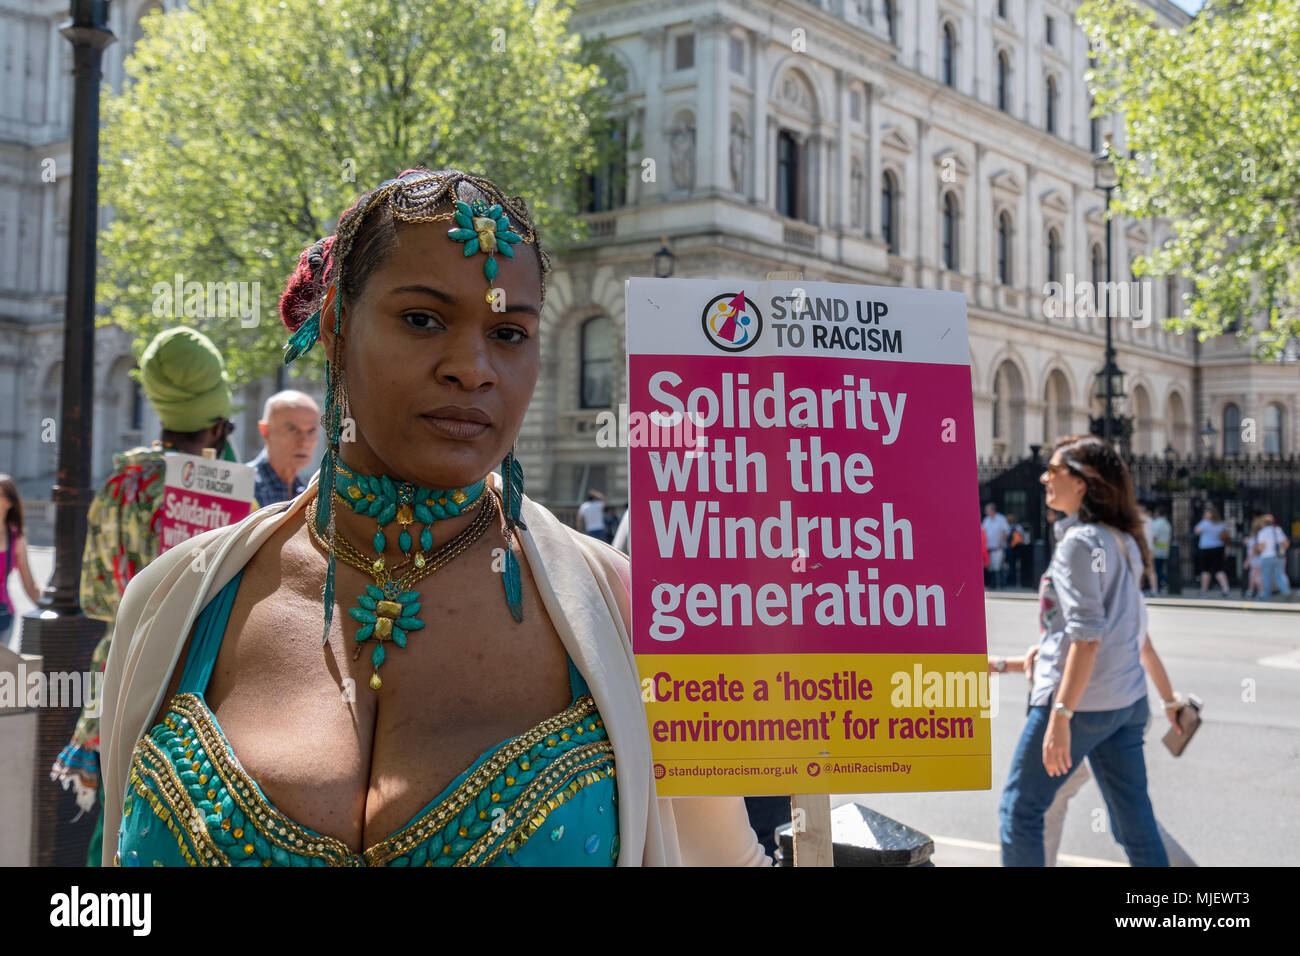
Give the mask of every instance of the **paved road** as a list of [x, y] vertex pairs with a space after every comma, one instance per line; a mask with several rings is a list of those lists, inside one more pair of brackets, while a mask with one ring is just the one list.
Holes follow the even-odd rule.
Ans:
[[[1162, 714], [1152, 726], [1146, 749], [1151, 793], [1158, 819], [1200, 865], [1300, 865], [1300, 612], [1213, 608], [1208, 605], [1190, 607], [1150, 606], [1150, 634], [1178, 690], [1196, 692], [1205, 702], [1205, 723], [1182, 758], [1173, 758], [1159, 742]], [[996, 806], [1014, 746], [1023, 725], [1026, 686], [1021, 675], [1008, 674], [999, 681], [999, 712], [993, 719], [993, 790], [944, 793], [878, 794], [833, 797], [834, 805], [856, 799], [936, 838], [936, 865], [999, 866]], [[1093, 820], [1105, 814], [1096, 782], [1089, 782], [1072, 802], [1061, 844], [1061, 865], [1126, 865], [1126, 857], [1108, 832], [1093, 832]], [[1036, 634], [1036, 601], [992, 596], [985, 601], [990, 653], [1009, 656], [1023, 653]], [[33, 573], [43, 586], [52, 570], [52, 550], [32, 547]], [[31, 607], [17, 586], [11, 591], [20, 614]]]
[[[1146, 750], [1151, 795], [1158, 819], [1200, 866], [1298, 865], [1300, 856], [1300, 615], [1296, 612], [1151, 606], [1149, 632], [1177, 690], [1194, 692], [1204, 700], [1204, 723], [1182, 757], [1174, 758], [1159, 742], [1164, 715], [1151, 725]], [[1023, 725], [1026, 686], [1021, 675], [1009, 674], [999, 681], [1000, 712], [993, 719], [992, 791], [863, 795], [833, 798], [835, 805], [855, 799], [936, 838], [935, 864], [999, 866], [997, 804], [1014, 747]], [[1072, 801], [1061, 843], [1062, 865], [1127, 865], [1126, 857], [1109, 832], [1093, 832], [1094, 810], [1105, 807], [1095, 783], [1090, 781]], [[990, 654], [1021, 655], [1035, 636], [1037, 607], [1034, 601], [991, 597], [985, 602]]]

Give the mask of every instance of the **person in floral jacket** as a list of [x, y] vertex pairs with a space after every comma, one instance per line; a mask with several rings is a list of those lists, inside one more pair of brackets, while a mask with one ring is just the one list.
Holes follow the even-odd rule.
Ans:
[[[158, 556], [166, 454], [173, 451], [199, 455], [208, 447], [227, 460], [237, 460], [227, 439], [231, 432], [232, 394], [221, 354], [207, 338], [193, 329], [173, 328], [158, 334], [140, 359], [140, 382], [162, 425], [162, 438], [151, 448], [139, 447], [115, 455], [113, 472], [95, 496], [88, 512], [88, 530], [82, 562], [80, 602], [86, 616], [107, 622], [106, 632], [92, 654], [90, 673], [102, 674], [108, 654], [120, 598], [133, 577]], [[77, 805], [84, 811], [93, 811], [97, 801], [102, 806], [99, 772], [99, 685], [93, 682], [72, 738], [55, 760], [50, 776], [66, 788], [75, 787]], [[88, 852], [89, 865], [98, 866], [101, 858], [102, 813]]]

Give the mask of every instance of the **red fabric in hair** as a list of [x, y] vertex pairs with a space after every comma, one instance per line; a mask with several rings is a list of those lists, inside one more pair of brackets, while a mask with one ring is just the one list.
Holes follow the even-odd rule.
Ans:
[[279, 309], [282, 322], [290, 332], [296, 332], [315, 310], [323, 289], [322, 279], [329, 272], [331, 265], [330, 254], [335, 236], [330, 236], [322, 244], [323, 261], [315, 271], [308, 260], [315, 242], [301, 253], [298, 265], [288, 279], [279, 303]]
[[[301, 254], [298, 265], [288, 279], [279, 303], [281, 321], [291, 333], [296, 332], [315, 310], [324, 292], [323, 277], [331, 271], [332, 263], [330, 253], [336, 236], [329, 236], [323, 244], [323, 264], [314, 273], [308, 260], [311, 245]], [[363, 195], [340, 216], [339, 224], [346, 222], [367, 196]], [[399, 179], [411, 173], [427, 173], [426, 168], [406, 169], [399, 175]]]

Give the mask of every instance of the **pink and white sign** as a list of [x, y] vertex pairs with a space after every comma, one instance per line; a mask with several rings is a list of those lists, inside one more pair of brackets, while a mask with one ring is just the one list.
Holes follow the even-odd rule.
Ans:
[[[633, 647], [653, 694], [646, 697], [662, 793], [775, 793], [987, 786], [987, 722], [952, 713], [964, 744], [948, 755], [977, 760], [932, 763], [905, 782], [854, 773], [795, 783], [751, 778], [805, 772], [789, 758], [838, 752], [861, 759], [900, 751], [854, 733], [854, 722], [886, 703], [895, 675], [958, 674], [978, 681], [986, 649], [970, 371], [964, 297], [952, 293], [813, 282], [633, 279], [627, 283], [628, 429], [633, 587]], [[807, 719], [796, 748], [783, 736], [765, 749], [752, 735]], [[742, 773], [721, 768], [760, 755], [765, 759]], [[823, 688], [813, 711], [799, 687]], [[715, 775], [702, 783], [699, 762], [715, 761]], [[835, 706], [842, 689], [854, 707]], [[849, 720], [840, 736], [833, 730], [837, 719]]]
[[166, 458], [165, 486], [160, 526], [161, 538], [160, 553], [208, 530], [233, 524], [251, 513], [254, 494], [255, 472], [251, 466], [185, 454], [168, 454]]

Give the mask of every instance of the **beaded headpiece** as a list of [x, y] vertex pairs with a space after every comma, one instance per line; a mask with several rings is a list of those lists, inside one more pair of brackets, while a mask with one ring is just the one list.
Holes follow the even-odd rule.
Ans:
[[[343, 284], [343, 267], [362, 222], [372, 210], [385, 201], [395, 219], [409, 223], [452, 221], [456, 225], [448, 231], [449, 238], [464, 244], [465, 257], [485, 252], [484, 274], [490, 285], [500, 270], [495, 254], [513, 258], [515, 243], [535, 244], [541, 266], [541, 299], [545, 298], [545, 276], [550, 270], [550, 258], [540, 244], [525, 202], [521, 196], [506, 197], [499, 188], [486, 179], [458, 171], [436, 172], [411, 169], [377, 187], [342, 215], [337, 233], [319, 242], [330, 287], [321, 306], [294, 333], [286, 347], [286, 365], [311, 349], [319, 336], [321, 318], [333, 304], [337, 319], [341, 318], [342, 301], [332, 290]], [[466, 203], [457, 193], [463, 183], [479, 192]], [[493, 302], [493, 291], [490, 287], [484, 300]]]
[[[514, 244], [534, 244], [540, 261], [542, 302], [545, 296], [545, 276], [550, 270], [550, 258], [541, 247], [525, 202], [521, 196], [506, 197], [494, 183], [480, 177], [454, 170], [435, 172], [416, 168], [380, 185], [343, 214], [336, 234], [319, 242], [304, 257], [325, 279], [324, 296], [319, 307], [294, 330], [284, 349], [286, 366], [311, 350], [319, 338], [322, 322], [333, 314], [332, 354], [326, 362], [326, 407], [322, 420], [327, 442], [320, 469], [322, 494], [329, 507], [316, 507], [313, 519], [316, 533], [328, 544], [328, 563], [324, 590], [324, 621], [323, 644], [327, 642], [333, 614], [335, 569], [335, 503], [328, 485], [340, 464], [339, 447], [346, 395], [340, 363], [344, 280], [344, 265], [362, 223], [370, 212], [386, 202], [395, 220], [408, 223], [451, 221], [454, 225], [447, 233], [449, 239], [463, 244], [466, 258], [486, 253], [483, 269], [488, 285], [484, 301], [494, 304], [497, 292], [491, 286], [499, 271], [496, 255], [514, 258]], [[511, 450], [501, 467], [506, 542], [503, 576], [508, 605], [515, 620], [522, 621], [522, 591], [519, 565], [509, 546], [515, 529], [525, 527], [520, 515], [523, 486], [522, 468]], [[458, 194], [464, 183], [468, 203]]]

